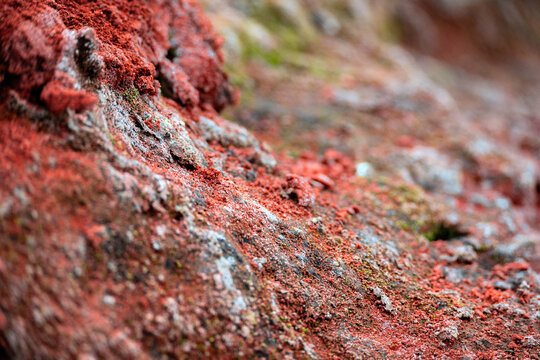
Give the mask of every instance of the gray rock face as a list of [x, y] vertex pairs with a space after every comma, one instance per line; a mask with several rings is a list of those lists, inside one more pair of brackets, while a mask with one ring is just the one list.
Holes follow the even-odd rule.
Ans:
[[453, 162], [444, 155], [431, 148], [417, 147], [402, 157], [403, 167], [402, 173], [405, 179], [416, 183], [428, 191], [454, 195], [462, 193], [462, 174], [460, 164]]

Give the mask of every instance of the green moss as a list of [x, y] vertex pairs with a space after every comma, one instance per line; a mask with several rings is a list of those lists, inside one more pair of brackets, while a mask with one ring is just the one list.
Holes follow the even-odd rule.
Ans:
[[139, 92], [136, 88], [132, 87], [121, 94], [122, 98], [127, 102], [129, 103], [132, 109], [136, 114], [141, 115], [143, 112], [143, 104], [144, 106], [143, 100]]
[[243, 45], [242, 58], [246, 60], [256, 59], [261, 60], [271, 66], [278, 67], [283, 65], [286, 61], [286, 54], [293, 53], [304, 52], [307, 48], [309, 44], [315, 37], [315, 33], [308, 25], [292, 22], [282, 15], [278, 9], [273, 6], [264, 5], [255, 7], [253, 17], [256, 21], [267, 29], [278, 43], [276, 47], [272, 49], [266, 49], [247, 33], [240, 34], [239, 37]]
[[390, 196], [400, 203], [402, 204], [407, 202], [418, 203], [423, 202], [423, 196], [422, 192], [418, 189], [410, 186], [403, 185], [392, 188], [390, 192]]
[[137, 89], [133, 88], [131, 88], [122, 93], [122, 97], [131, 104], [133, 105], [139, 102], [140, 100], [140, 94]]
[[269, 65], [276, 67], [283, 65], [283, 59], [281, 53], [278, 49], [265, 49], [253, 40], [246, 35], [242, 35], [241, 38], [243, 44], [242, 53], [242, 60], [247, 61], [255, 59], [263, 61]]

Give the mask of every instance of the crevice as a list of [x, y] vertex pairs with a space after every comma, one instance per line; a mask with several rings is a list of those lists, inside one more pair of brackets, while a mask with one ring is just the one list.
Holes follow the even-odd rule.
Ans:
[[539, 209], [540, 207], [540, 180], [538, 181], [537, 181], [535, 186], [536, 196], [536, 205]]
[[7, 343], [3, 334], [0, 334], [0, 359], [3, 360], [9, 360], [14, 359], [14, 356], [13, 355], [8, 349]]
[[173, 47], [172, 47], [167, 50], [166, 58], [168, 59], [172, 62], [177, 56], [177, 48]]
[[422, 234], [430, 241], [435, 241], [439, 240], [448, 241], [461, 238], [465, 236], [469, 235], [469, 233], [460, 228], [459, 224], [455, 225], [451, 225], [444, 222], [437, 222], [430, 224], [427, 231]]
[[172, 87], [170, 83], [163, 75], [159, 74], [159, 76], [157, 76], [157, 79], [160, 84], [161, 88], [161, 94], [162, 96], [176, 101], [176, 100], [173, 94]]
[[78, 67], [82, 74], [89, 79], [95, 79], [101, 76], [103, 69], [103, 64], [101, 60], [95, 53], [98, 49], [95, 40], [95, 35], [91, 29], [83, 32], [78, 36], [74, 57]]
[[184, 168], [189, 171], [192, 171], [197, 170], [197, 166], [183, 158], [180, 157], [171, 152], [170, 154], [174, 161]]

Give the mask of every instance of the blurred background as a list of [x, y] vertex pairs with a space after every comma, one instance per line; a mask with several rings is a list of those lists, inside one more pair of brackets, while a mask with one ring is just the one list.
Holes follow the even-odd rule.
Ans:
[[357, 176], [375, 178], [379, 181], [402, 181], [420, 187], [438, 208], [442, 221], [468, 234], [475, 250], [492, 249], [491, 255], [511, 259], [526, 257], [540, 271], [540, 177], [539, 173], [540, 145], [540, 2], [533, 0], [326, 0], [226, 0], [217, 2], [202, 0], [214, 25], [223, 36], [227, 70], [233, 82], [242, 92], [241, 104], [225, 112], [227, 117], [249, 128], [284, 156], [308, 158], [322, 156], [331, 148], [357, 161]]

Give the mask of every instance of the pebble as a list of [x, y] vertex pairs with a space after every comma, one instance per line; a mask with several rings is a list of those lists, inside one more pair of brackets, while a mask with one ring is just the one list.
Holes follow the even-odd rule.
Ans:
[[444, 327], [439, 331], [436, 334], [439, 339], [444, 342], [449, 343], [447, 342], [452, 342], [458, 339], [459, 333], [459, 331], [457, 325], [453, 323], [451, 323]]
[[532, 348], [537, 348], [537, 350], [540, 346], [540, 340], [535, 339], [533, 336], [527, 336], [525, 337], [524, 337], [522, 342], [524, 346]]
[[375, 172], [374, 171], [373, 167], [370, 163], [366, 162], [361, 162], [356, 165], [356, 171], [355, 173], [357, 177], [362, 178], [371, 178], [373, 177]]
[[326, 188], [332, 188], [334, 185], [335, 184], [333, 180], [328, 177], [327, 175], [319, 173], [311, 177], [311, 178], [313, 181], [322, 185]]
[[267, 263], [267, 259], [265, 258], [254, 258], [253, 261], [257, 266], [259, 270], [261, 270], [263, 269], [265, 264]]
[[456, 312], [456, 317], [463, 320], [467, 320], [472, 318], [474, 314], [474, 311], [469, 307], [465, 306], [465, 307], [458, 308]]
[[284, 186], [286, 194], [290, 196], [295, 194], [296, 200], [300, 206], [308, 207], [312, 205], [315, 201], [315, 193], [309, 182], [306, 178], [295, 175], [288, 175]]
[[508, 282], [499, 280], [500, 281], [496, 281], [493, 286], [495, 287], [495, 289], [506, 291], [504, 290], [510, 290], [512, 289], [512, 285], [509, 283]]
[[378, 287], [373, 287], [372, 290], [373, 294], [381, 301], [383, 305], [385, 310], [391, 313], [394, 313], [395, 311], [391, 301], [385, 293]]
[[102, 299], [102, 300], [105, 305], [111, 306], [115, 305], [116, 301], [114, 297], [110, 295], [104, 295]]

